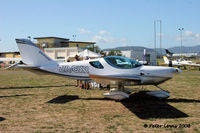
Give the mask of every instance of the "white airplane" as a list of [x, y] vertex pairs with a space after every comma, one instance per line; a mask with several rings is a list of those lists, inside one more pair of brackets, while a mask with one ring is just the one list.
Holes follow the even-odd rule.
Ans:
[[[178, 59], [179, 60], [172, 60], [172, 66], [179, 66], [177, 67], [184, 66], [188, 66], [199, 67], [200, 69], [200, 64], [192, 63], [194, 62], [190, 61]], [[169, 65], [170, 61], [169, 60], [166, 56], [163, 56], [164, 62], [166, 65]]]
[[23, 65], [17, 64], [14, 66], [18, 68], [23, 68], [33, 72], [42, 72], [60, 75], [63, 76], [79, 80], [91, 81], [92, 79], [98, 83], [116, 85], [118, 89], [113, 89], [109, 92], [104, 94], [105, 97], [110, 98], [116, 100], [122, 100], [128, 98], [130, 93], [123, 87], [129, 85], [154, 85], [162, 90], [159, 91], [151, 91], [145, 92], [149, 95], [154, 96], [160, 98], [168, 98], [170, 95], [168, 91], [161, 89], [158, 85], [172, 78], [174, 74], [181, 73], [181, 69], [169, 67], [151, 66], [145, 66], [134, 60], [125, 57], [119, 56], [109, 56], [102, 58], [81, 61], [69, 62], [64, 62], [60, 63], [53, 60], [49, 57], [40, 49], [33, 43], [27, 39], [16, 39], [17, 44], [24, 64]]
[[[172, 66], [179, 66], [177, 67], [183, 66], [181, 63], [176, 60], [172, 60], [174, 61], [171, 61]], [[164, 62], [164, 64], [169, 65], [170, 64], [170, 60], [165, 56], [163, 56]]]

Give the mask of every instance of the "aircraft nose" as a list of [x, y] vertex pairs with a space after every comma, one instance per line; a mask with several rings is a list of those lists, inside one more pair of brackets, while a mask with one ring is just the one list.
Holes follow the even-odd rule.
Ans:
[[178, 74], [182, 72], [182, 70], [178, 68], [173, 68], [173, 73]]

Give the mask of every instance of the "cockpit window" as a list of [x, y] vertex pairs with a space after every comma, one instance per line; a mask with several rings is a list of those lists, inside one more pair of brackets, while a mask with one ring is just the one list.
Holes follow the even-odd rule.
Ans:
[[116, 68], [125, 69], [129, 69], [138, 67], [142, 65], [142, 63], [141, 65], [138, 61], [130, 59], [130, 58], [119, 56], [108, 56], [104, 58], [107, 63], [112, 66]]
[[99, 69], [103, 69], [104, 68], [102, 64], [98, 61], [91, 61], [93, 62], [89, 62], [91, 66], [92, 65], [94, 67]]

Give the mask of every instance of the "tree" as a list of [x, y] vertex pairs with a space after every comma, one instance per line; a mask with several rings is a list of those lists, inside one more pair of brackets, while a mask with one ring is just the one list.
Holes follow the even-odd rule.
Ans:
[[107, 56], [106, 52], [102, 51], [100, 51], [100, 53], [103, 57]]
[[100, 47], [99, 46], [96, 46], [88, 48], [88, 50], [98, 53], [101, 51]]
[[120, 50], [111, 50], [110, 52], [109, 50], [108, 56], [114, 56], [114, 55], [118, 56], [122, 56], [122, 54]]

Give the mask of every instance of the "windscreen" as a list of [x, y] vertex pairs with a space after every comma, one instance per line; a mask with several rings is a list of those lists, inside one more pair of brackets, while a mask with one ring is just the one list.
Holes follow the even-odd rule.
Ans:
[[138, 61], [134, 60], [131, 59], [126, 57], [120, 56], [108, 56], [104, 58], [107, 63], [112, 66], [116, 68], [123, 69], [130, 69], [138, 67], [142, 65], [142, 63], [141, 65]]

